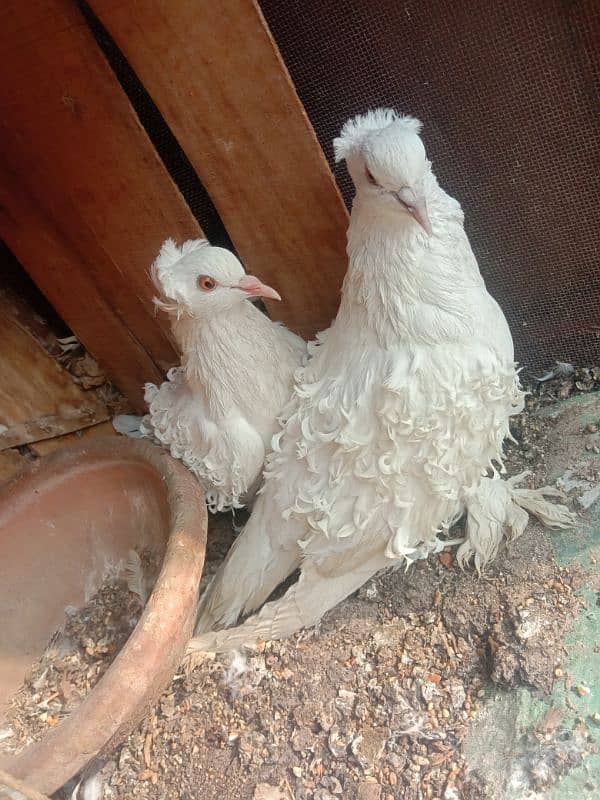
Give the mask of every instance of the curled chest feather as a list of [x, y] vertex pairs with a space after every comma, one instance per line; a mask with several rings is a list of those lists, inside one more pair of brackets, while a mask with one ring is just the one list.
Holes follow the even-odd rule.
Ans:
[[421, 543], [435, 543], [437, 531], [452, 523], [461, 510], [464, 493], [495, 462], [501, 464], [503, 440], [508, 433], [508, 417], [522, 408], [522, 398], [513, 364], [501, 365], [475, 359], [463, 365], [446, 352], [443, 357], [420, 359], [397, 352], [364, 359], [368, 376], [355, 369], [350, 380], [347, 375], [315, 380], [309, 369], [300, 375], [292, 401], [284, 413], [285, 427], [274, 441], [274, 451], [266, 469], [277, 486], [277, 501], [284, 517], [301, 516], [309, 531], [302, 545], [314, 552], [326, 552], [332, 541], [347, 540], [351, 548], [359, 537], [391, 545], [394, 558]]

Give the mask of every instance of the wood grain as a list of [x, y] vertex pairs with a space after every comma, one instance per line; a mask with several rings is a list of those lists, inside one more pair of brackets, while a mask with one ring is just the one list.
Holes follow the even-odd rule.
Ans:
[[0, 451], [0, 484], [4, 483], [22, 470], [28, 462], [25, 456], [21, 455], [17, 449], [8, 449], [6, 450]]
[[90, 4], [149, 91], [207, 189], [248, 271], [273, 284], [282, 293], [283, 303], [269, 305], [271, 313], [305, 336], [327, 326], [336, 312], [341, 281], [346, 268], [346, 209], [313, 131], [257, 4], [251, 0], [224, 0], [216, 6], [208, 0], [91, 0]]
[[23, 322], [23, 309], [16, 310], [10, 299], [9, 292], [0, 292], [0, 412], [0, 450], [59, 435], [93, 425], [108, 418], [107, 410], [94, 394], [82, 390], [68, 373], [46, 352]]
[[100, 437], [113, 436], [118, 436], [118, 435], [111, 422], [104, 422], [82, 430], [62, 436], [56, 438], [48, 439], [31, 444], [30, 448], [37, 456], [43, 456], [55, 451], [69, 446]]
[[[140, 392], [133, 389], [131, 377], [125, 375], [121, 347], [134, 359], [130, 374], [152, 380], [177, 359], [168, 334], [167, 321], [156, 317], [152, 305], [153, 288], [146, 271], [166, 236], [183, 239], [201, 236], [201, 230], [152, 146], [128, 100], [94, 40], [75, 3], [68, 0], [5, 0], [0, 11], [0, 57], [10, 68], [10, 80], [0, 81], [1, 127], [1, 161], [27, 204], [12, 202], [12, 189], [5, 189], [0, 225], [0, 234], [45, 294], [115, 381], [133, 399], [140, 400]], [[101, 332], [89, 318], [101, 304], [114, 323]], [[50, 229], [53, 247], [48, 250], [45, 239]], [[27, 229], [35, 216], [36, 228]]]
[[82, 343], [96, 358], [105, 371], [110, 376], [138, 410], [144, 410], [143, 385], [148, 379], [154, 382], [162, 380], [162, 373], [123, 321], [101, 294], [89, 276], [87, 259], [72, 248], [35, 200], [23, 192], [19, 181], [0, 164], [0, 227], [7, 242], [23, 264], [28, 265], [28, 269], [41, 291], [46, 295], [62, 318], [67, 321]]

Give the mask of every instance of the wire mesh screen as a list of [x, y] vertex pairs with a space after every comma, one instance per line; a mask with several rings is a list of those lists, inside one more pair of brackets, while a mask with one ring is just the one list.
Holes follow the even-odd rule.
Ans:
[[[504, 309], [512, 329], [519, 362], [536, 370], [558, 359], [579, 363], [597, 363], [600, 349], [599, 180], [598, 70], [600, 55], [593, 43], [600, 41], [600, 5], [594, 0], [504, 0], [494, 3], [459, 0], [453, 4], [436, 0], [347, 0], [343, 3], [327, 3], [320, 0], [261, 0], [262, 9], [325, 152], [332, 164], [332, 141], [346, 117], [375, 106], [390, 105], [419, 117], [425, 124], [423, 136], [440, 184], [463, 204], [468, 232], [489, 289]], [[347, 202], [353, 192], [343, 166], [334, 170]]]

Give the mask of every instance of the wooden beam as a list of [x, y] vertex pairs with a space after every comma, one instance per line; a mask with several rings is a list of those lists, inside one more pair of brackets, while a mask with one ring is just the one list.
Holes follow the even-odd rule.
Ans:
[[90, 277], [91, 268], [86, 258], [73, 249], [40, 208], [39, 204], [23, 192], [17, 180], [3, 169], [0, 162], [0, 229], [4, 238], [23, 265], [28, 265], [28, 270], [41, 290], [48, 298], [60, 316], [71, 326], [86, 349], [92, 353], [105, 371], [110, 376], [138, 410], [144, 410], [143, 385], [145, 381], [161, 381], [162, 373], [142, 346], [100, 293]]
[[341, 281], [345, 272], [347, 211], [312, 128], [257, 4], [251, 0], [223, 0], [216, 5], [208, 0], [89, 0], [90, 4], [149, 91], [207, 189], [247, 269], [279, 288], [284, 302], [270, 305], [270, 311], [305, 336], [327, 326], [336, 312]]
[[[17, 188], [21, 200], [13, 202], [12, 189], [4, 192], [4, 208], [0, 217], [0, 234], [51, 302], [123, 390], [138, 402], [141, 393], [132, 386], [133, 381], [152, 380], [177, 359], [165, 320], [156, 317], [152, 306], [153, 288], [146, 271], [166, 236], [182, 240], [203, 234], [159, 158], [74, 2], [67, 0], [4, 0], [0, 10], [0, 58], [10, 69], [11, 78], [0, 82], [1, 126], [1, 160], [10, 185]], [[111, 317], [107, 329], [93, 318], [101, 306], [103, 318]], [[135, 359], [127, 375], [127, 356]]]

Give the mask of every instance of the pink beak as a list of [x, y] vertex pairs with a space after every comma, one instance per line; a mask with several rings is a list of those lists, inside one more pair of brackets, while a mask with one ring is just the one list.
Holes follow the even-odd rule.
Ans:
[[432, 228], [427, 209], [425, 198], [416, 194], [411, 188], [406, 188], [394, 194], [396, 198], [406, 209], [420, 226], [425, 230], [428, 235], [432, 235]]
[[407, 206], [408, 211], [427, 233], [429, 236], [433, 233], [427, 210], [426, 203], [424, 198], [417, 198], [413, 204]]
[[282, 297], [274, 289], [264, 284], [257, 278], [251, 275], [244, 275], [235, 288], [239, 288], [246, 293], [252, 296], [267, 298], [280, 301]]

